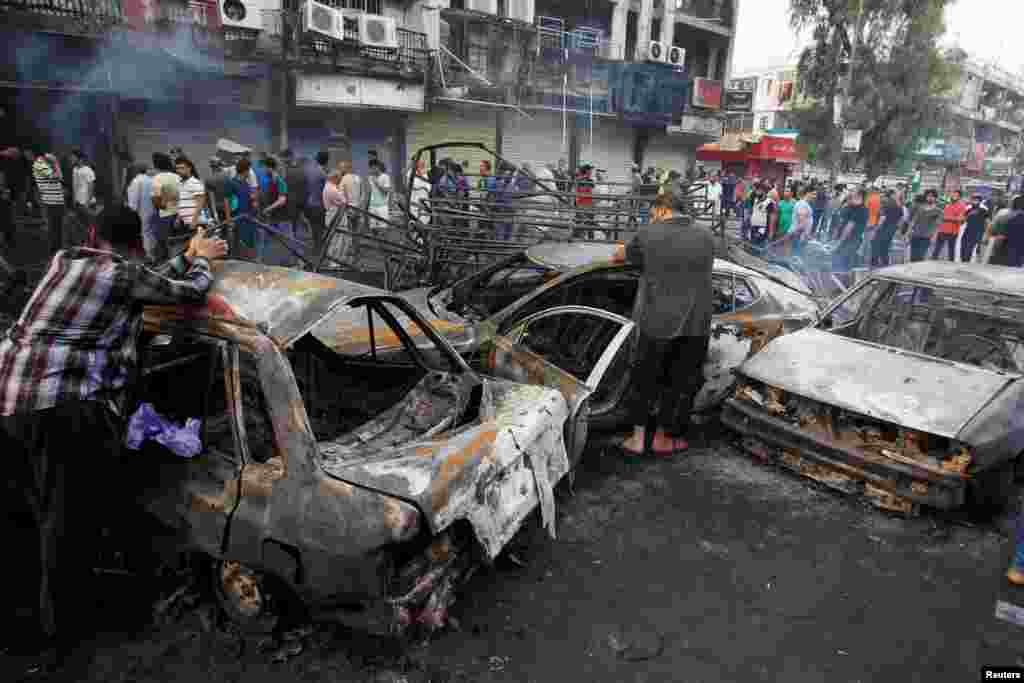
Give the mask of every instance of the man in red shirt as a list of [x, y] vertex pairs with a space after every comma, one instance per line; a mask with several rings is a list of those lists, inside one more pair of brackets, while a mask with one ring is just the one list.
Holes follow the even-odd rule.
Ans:
[[965, 220], [968, 207], [962, 201], [962, 194], [958, 191], [954, 191], [951, 196], [951, 201], [945, 207], [943, 211], [943, 220], [934, 238], [934, 246], [932, 256], [933, 261], [939, 259], [941, 252], [944, 247], [948, 248], [948, 257], [949, 261], [955, 261], [955, 249], [960, 229]]

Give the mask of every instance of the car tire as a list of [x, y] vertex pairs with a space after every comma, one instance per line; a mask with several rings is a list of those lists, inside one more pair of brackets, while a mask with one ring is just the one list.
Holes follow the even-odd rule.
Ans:
[[234, 561], [214, 559], [211, 566], [211, 576], [214, 594], [224, 614], [244, 633], [257, 634], [271, 633], [286, 616], [294, 616], [300, 620], [305, 609], [298, 597], [294, 595], [280, 579], [264, 572], [259, 572]]

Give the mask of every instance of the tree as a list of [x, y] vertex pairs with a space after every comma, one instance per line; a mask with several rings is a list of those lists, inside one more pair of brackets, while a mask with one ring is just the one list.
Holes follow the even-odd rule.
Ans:
[[801, 88], [812, 104], [800, 107], [792, 114], [804, 142], [816, 145], [818, 163], [832, 164], [842, 161], [841, 132], [834, 124], [837, 96], [842, 96], [853, 57], [853, 75], [849, 83], [849, 98], [840, 115], [846, 128], [863, 130], [860, 152], [855, 157], [855, 164], [863, 168], [870, 181], [889, 169], [907, 165], [928, 130], [940, 129], [950, 120], [947, 99], [959, 75], [956, 62], [946, 59], [936, 45], [944, 30], [944, 9], [953, 0], [790, 0], [790, 20], [795, 31], [811, 31], [813, 43], [801, 53], [798, 69]]

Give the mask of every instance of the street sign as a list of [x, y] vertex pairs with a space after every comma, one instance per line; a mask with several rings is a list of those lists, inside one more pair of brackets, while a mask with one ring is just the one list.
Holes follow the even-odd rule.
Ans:
[[751, 112], [753, 107], [753, 97], [754, 93], [750, 91], [730, 90], [725, 90], [723, 97], [723, 109], [734, 112]]
[[844, 130], [842, 151], [855, 153], [860, 151], [863, 131], [861, 130]]

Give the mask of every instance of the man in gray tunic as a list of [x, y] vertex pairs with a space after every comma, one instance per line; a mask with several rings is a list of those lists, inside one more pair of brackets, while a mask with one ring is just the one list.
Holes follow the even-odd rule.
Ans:
[[[694, 223], [677, 208], [675, 217], [666, 221], [641, 226], [635, 238], [625, 249], [624, 259], [642, 267], [642, 276], [634, 310], [639, 336], [633, 363], [632, 400], [634, 434], [621, 445], [625, 452], [638, 455], [652, 449], [656, 455], [673, 455], [688, 449], [686, 437], [694, 398], [704, 382], [703, 367], [707, 354], [712, 313], [712, 274], [714, 258], [714, 241], [710, 231]], [[656, 415], [654, 439], [647, 439], [652, 415]]]

